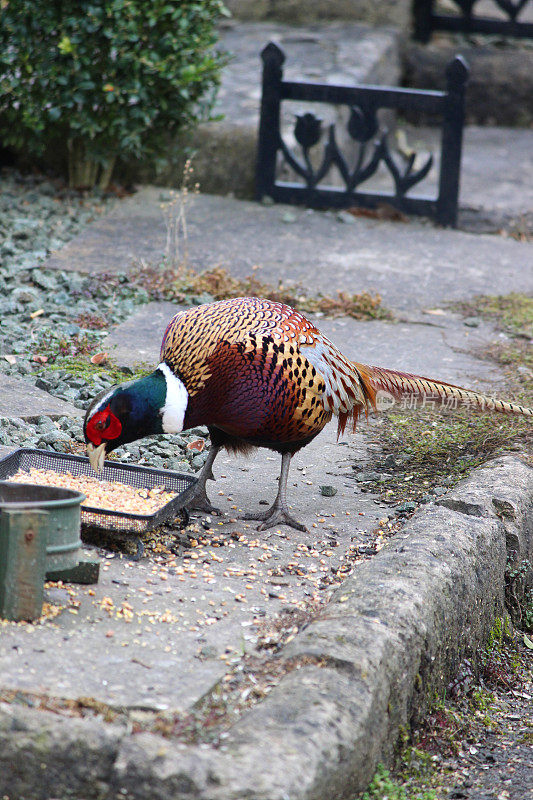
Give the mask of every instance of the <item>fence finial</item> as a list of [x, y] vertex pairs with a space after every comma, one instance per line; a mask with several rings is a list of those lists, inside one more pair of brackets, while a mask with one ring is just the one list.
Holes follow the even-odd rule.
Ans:
[[448, 91], [461, 88], [465, 85], [469, 77], [470, 71], [469, 65], [462, 55], [457, 55], [446, 65], [445, 73], [447, 81]]
[[271, 41], [265, 46], [261, 52], [261, 57], [265, 65], [269, 62], [269, 65], [281, 67], [285, 60], [285, 55], [283, 51], [275, 42]]

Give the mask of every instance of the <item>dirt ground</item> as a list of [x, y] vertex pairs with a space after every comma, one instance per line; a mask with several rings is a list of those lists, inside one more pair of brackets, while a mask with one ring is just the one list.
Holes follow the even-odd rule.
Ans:
[[[483, 657], [479, 676], [474, 678], [471, 666], [465, 661], [456, 680], [448, 689], [449, 699], [439, 703], [412, 733], [412, 746], [406, 748], [398, 766], [388, 779], [391, 787], [382, 787], [370, 796], [371, 800], [388, 797], [392, 800], [439, 800], [446, 797], [455, 800], [523, 800], [533, 797], [533, 684], [532, 680], [533, 652], [524, 642], [531, 642], [522, 632], [516, 631]], [[402, 797], [401, 786], [406, 793]]]

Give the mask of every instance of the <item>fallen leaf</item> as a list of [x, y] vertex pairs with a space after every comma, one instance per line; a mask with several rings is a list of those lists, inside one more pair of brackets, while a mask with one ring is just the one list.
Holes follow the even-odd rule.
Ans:
[[48, 356], [38, 354], [34, 354], [36, 355], [33, 355], [32, 359], [34, 362], [44, 364], [48, 362]]
[[434, 308], [430, 309], [423, 309], [423, 313], [425, 314], [436, 315], [446, 315], [446, 311], [440, 308]]
[[405, 222], [409, 222], [409, 218], [400, 211], [388, 203], [384, 202], [379, 204], [375, 209], [355, 206], [347, 209], [348, 213], [349, 213], [356, 217], [364, 217], [374, 219], [382, 219]]
[[200, 453], [202, 452], [205, 446], [205, 441], [202, 439], [197, 439], [187, 444], [187, 449], [193, 451]]
[[533, 642], [524, 632], [523, 639], [524, 643], [527, 648], [532, 649], [533, 649]]
[[100, 352], [93, 355], [90, 360], [92, 364], [99, 365], [105, 363], [108, 358], [108, 353], [106, 352]]

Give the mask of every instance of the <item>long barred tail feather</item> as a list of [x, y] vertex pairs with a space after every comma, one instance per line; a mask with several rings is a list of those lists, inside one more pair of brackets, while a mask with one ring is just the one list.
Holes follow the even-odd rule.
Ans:
[[418, 400], [422, 400], [422, 404], [427, 406], [438, 405], [448, 408], [455, 408], [459, 406], [465, 406], [476, 410], [528, 416], [533, 416], [533, 409], [514, 403], [496, 399], [475, 391], [441, 381], [385, 368], [352, 362], [359, 375], [367, 401], [374, 409], [383, 410], [392, 406], [395, 401], [403, 401], [406, 407], [416, 407]]

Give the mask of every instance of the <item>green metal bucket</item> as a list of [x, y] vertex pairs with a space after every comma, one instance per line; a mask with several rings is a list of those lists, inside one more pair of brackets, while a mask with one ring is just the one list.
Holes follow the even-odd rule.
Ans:
[[80, 534], [81, 504], [86, 495], [73, 490], [57, 487], [13, 483], [0, 480], [0, 518], [5, 510], [31, 513], [38, 512], [48, 512], [39, 516], [40, 535], [44, 535], [46, 543], [46, 573], [75, 568], [80, 560], [80, 549], [81, 545]]

